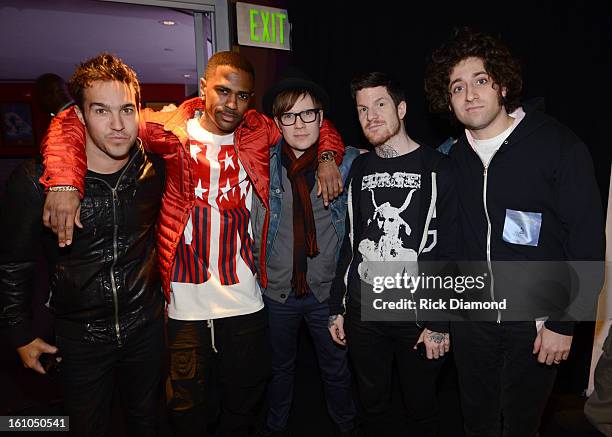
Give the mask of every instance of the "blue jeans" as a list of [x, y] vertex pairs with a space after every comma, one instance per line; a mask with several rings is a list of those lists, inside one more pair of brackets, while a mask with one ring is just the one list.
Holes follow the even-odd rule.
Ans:
[[272, 360], [272, 378], [268, 388], [269, 409], [266, 421], [266, 428], [272, 431], [279, 431], [286, 428], [292, 402], [297, 348], [298, 332], [301, 320], [305, 320], [311, 334], [318, 357], [320, 371], [323, 379], [325, 395], [329, 413], [332, 419], [341, 431], [348, 431], [354, 427], [355, 410], [351, 386], [351, 377], [348, 366], [346, 349], [334, 344], [327, 328], [329, 309], [327, 301], [321, 303], [310, 293], [304, 297], [297, 299], [292, 292], [284, 304], [275, 301], [264, 296], [264, 300], [268, 309]]

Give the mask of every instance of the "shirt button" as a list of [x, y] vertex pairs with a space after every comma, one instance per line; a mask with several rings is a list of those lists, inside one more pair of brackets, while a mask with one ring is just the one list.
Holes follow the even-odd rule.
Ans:
[[281, 293], [283, 294], [280, 294], [280, 296], [282, 299], [286, 298], [286, 294], [285, 293]]

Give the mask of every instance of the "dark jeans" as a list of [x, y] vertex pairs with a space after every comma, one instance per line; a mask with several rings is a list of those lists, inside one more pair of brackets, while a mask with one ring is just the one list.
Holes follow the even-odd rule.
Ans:
[[272, 378], [268, 387], [268, 398], [269, 408], [265, 426], [272, 431], [279, 431], [286, 428], [293, 396], [299, 324], [304, 319], [309, 329], [317, 354], [329, 413], [341, 431], [348, 431], [354, 427], [355, 409], [351, 391], [351, 377], [347, 361], [346, 349], [334, 344], [327, 328], [329, 309], [328, 302], [319, 303], [311, 292], [304, 297], [298, 299], [291, 293], [284, 304], [275, 301], [264, 296], [264, 300], [268, 309], [272, 355]]
[[349, 314], [345, 322], [345, 329], [349, 351], [352, 362], [364, 415], [363, 426], [364, 433], [368, 436], [393, 436], [398, 434], [391, 407], [393, 362], [395, 358], [396, 367], [404, 403], [409, 417], [415, 422], [415, 426], [411, 431], [410, 436], [437, 436], [438, 411], [437, 407], [436, 386], [437, 378], [444, 359], [430, 360], [420, 358], [413, 348], [421, 332], [420, 328], [414, 323], [365, 322]]
[[[184, 321], [168, 319], [168, 341], [170, 353], [170, 371], [167, 387], [167, 398], [177, 436], [205, 436], [207, 423], [212, 421], [219, 415], [221, 436], [246, 436], [262, 404], [266, 383], [270, 373], [269, 346], [267, 335], [267, 317], [264, 309], [257, 313], [214, 320], [209, 328], [206, 321]], [[214, 335], [214, 346], [218, 352], [213, 351], [213, 331]]]
[[498, 323], [491, 322], [457, 322], [451, 324], [451, 339], [457, 369], [466, 436], [491, 437], [530, 437], [536, 435], [542, 414], [553, 386], [558, 367], [537, 363], [537, 356], [532, 353], [536, 332], [535, 322]]
[[164, 341], [163, 328], [163, 318], [144, 326], [124, 343], [121, 347], [113, 343], [106, 344], [86, 343], [64, 337], [58, 331], [56, 339], [56, 344], [62, 357], [60, 376], [64, 392], [64, 407], [70, 418], [70, 428], [72, 436], [105, 436], [109, 430], [113, 392], [116, 384], [119, 390], [122, 408], [126, 416], [127, 427], [129, 435], [147, 436], [157, 436], [157, 412], [162, 369]]

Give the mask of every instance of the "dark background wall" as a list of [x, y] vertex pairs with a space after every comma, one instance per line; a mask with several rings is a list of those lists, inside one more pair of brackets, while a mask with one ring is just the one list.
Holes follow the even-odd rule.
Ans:
[[[592, 155], [605, 208], [610, 178], [610, 124], [612, 120], [610, 82], [612, 75], [610, 52], [612, 41], [612, 20], [610, 14], [594, 2], [525, 1], [497, 2], [443, 2], [435, 1], [403, 2], [384, 0], [367, 3], [313, 0], [288, 0], [289, 18], [292, 25], [292, 62], [325, 87], [331, 96], [332, 108], [328, 114], [335, 123], [348, 145], [367, 146], [367, 142], [361, 133], [349, 89], [350, 80], [356, 73], [377, 70], [393, 73], [402, 81], [408, 97], [407, 129], [410, 135], [425, 144], [436, 146], [450, 135], [458, 135], [460, 131], [442, 118], [429, 114], [423, 90], [423, 77], [427, 58], [431, 51], [449, 37], [456, 26], [465, 26], [501, 37], [522, 63], [525, 99], [543, 98], [546, 111], [571, 128], [588, 146]], [[577, 329], [570, 363], [561, 369], [557, 391], [580, 393], [587, 385], [593, 334], [593, 323], [582, 323]]]
[[609, 126], [612, 119], [610, 84], [612, 77], [610, 50], [612, 46], [612, 20], [602, 3], [589, 2], [535, 1], [489, 2], [389, 1], [362, 2], [288, 0], [289, 18], [292, 25], [292, 61], [327, 88], [333, 103], [331, 115], [348, 145], [367, 145], [360, 131], [349, 90], [350, 78], [358, 72], [380, 70], [394, 73], [403, 83], [408, 95], [408, 112], [406, 122], [409, 133], [427, 144], [436, 145], [455, 132], [448, 123], [428, 113], [423, 90], [423, 76], [427, 57], [433, 49], [450, 36], [454, 26], [466, 26], [499, 36], [508, 44], [523, 65], [525, 98], [541, 97], [545, 100], [546, 111], [574, 130], [587, 144], [593, 156], [602, 193], [607, 197], [610, 169], [610, 153]]

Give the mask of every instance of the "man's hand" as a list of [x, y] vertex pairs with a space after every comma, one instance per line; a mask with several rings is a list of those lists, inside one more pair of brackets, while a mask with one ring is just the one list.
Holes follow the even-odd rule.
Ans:
[[174, 104], [170, 103], [170, 104], [163, 106], [160, 112], [171, 112], [176, 110], [177, 108], [178, 107]]
[[538, 333], [534, 342], [533, 354], [538, 354], [537, 358], [538, 362], [548, 364], [546, 365], [558, 364], [563, 360], [567, 360], [570, 350], [573, 337], [556, 333], [543, 326]]
[[317, 196], [323, 196], [324, 205], [328, 206], [330, 202], [336, 198], [342, 193], [343, 187], [342, 177], [338, 168], [334, 161], [330, 161], [328, 162], [319, 162], [317, 174], [318, 184]]
[[45, 353], [54, 354], [58, 351], [57, 347], [51, 345], [39, 338], [36, 339], [24, 346], [17, 348], [17, 351], [23, 363], [24, 367], [32, 369], [41, 374], [46, 374], [46, 373], [39, 360], [41, 354]]
[[336, 315], [329, 316], [328, 323], [328, 328], [332, 337], [333, 341], [342, 346], [346, 346], [346, 338], [344, 330], [344, 317], [340, 314]]
[[441, 333], [429, 330], [430, 329], [424, 329], [421, 333], [414, 347], [416, 351], [418, 343], [424, 342], [428, 359], [438, 359], [448, 352], [450, 347], [450, 338], [448, 333]]
[[64, 247], [71, 244], [73, 235], [73, 224], [76, 224], [79, 228], [83, 228], [80, 219], [80, 207], [81, 203], [78, 191], [64, 191], [60, 192], [48, 192], [46, 198], [43, 210], [43, 221], [44, 225], [50, 228], [58, 237], [59, 247]]

